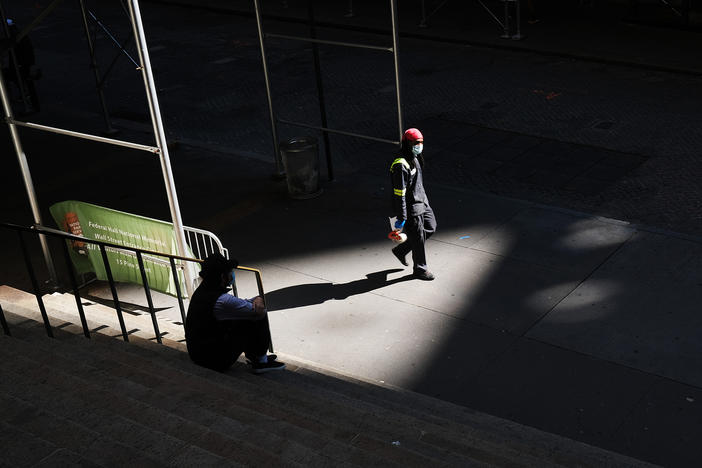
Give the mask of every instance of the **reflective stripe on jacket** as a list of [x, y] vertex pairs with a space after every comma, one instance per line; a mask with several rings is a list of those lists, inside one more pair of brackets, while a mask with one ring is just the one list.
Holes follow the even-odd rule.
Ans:
[[421, 165], [415, 157], [410, 163], [404, 158], [398, 157], [391, 164], [390, 169], [393, 192], [392, 199], [393, 214], [400, 220], [405, 220], [410, 216], [416, 216], [424, 213], [429, 203], [423, 185]]

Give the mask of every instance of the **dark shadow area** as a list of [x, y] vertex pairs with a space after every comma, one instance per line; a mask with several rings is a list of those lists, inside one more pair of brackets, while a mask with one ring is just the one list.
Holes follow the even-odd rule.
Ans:
[[389, 269], [367, 274], [366, 278], [342, 284], [326, 283], [311, 283], [292, 286], [265, 293], [269, 311], [292, 309], [312, 305], [321, 304], [329, 300], [342, 300], [352, 296], [365, 293], [390, 285], [414, 279], [413, 275], [409, 274], [392, 280], [387, 279], [387, 275], [402, 271], [402, 269]]

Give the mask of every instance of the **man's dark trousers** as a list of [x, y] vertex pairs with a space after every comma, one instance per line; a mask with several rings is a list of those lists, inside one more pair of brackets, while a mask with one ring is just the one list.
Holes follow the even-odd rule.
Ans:
[[425, 248], [425, 243], [436, 230], [437, 225], [434, 213], [431, 207], [427, 206], [423, 214], [408, 217], [405, 224], [403, 231], [408, 237], [406, 241], [395, 248], [396, 252], [404, 258], [411, 250], [413, 259], [414, 269], [414, 273], [420, 273], [427, 270], [427, 266]]

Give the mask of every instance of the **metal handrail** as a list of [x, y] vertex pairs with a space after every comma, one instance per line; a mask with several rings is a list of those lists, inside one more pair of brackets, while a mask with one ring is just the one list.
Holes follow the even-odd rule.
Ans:
[[[27, 227], [8, 223], [0, 222], [0, 227], [17, 232], [23, 255], [48, 337], [53, 337], [52, 329], [42, 297], [41, 291], [37, 280], [23, 233], [30, 233], [34, 235], [45, 235], [59, 238], [65, 241], [74, 240], [98, 245], [100, 249], [122, 334], [124, 341], [129, 341], [120, 304], [106, 251], [109, 248], [132, 252], [137, 258], [142, 280], [157, 343], [162, 343], [155, 310], [143, 262], [144, 255], [168, 258], [175, 283], [176, 292], [184, 327], [185, 325], [185, 310], [177, 270], [176, 259], [185, 262], [203, 263], [203, 259], [170, 254], [141, 248], [126, 246], [75, 235], [56, 229], [38, 225]], [[90, 339], [90, 332], [80, 299], [72, 263], [66, 243], [62, 241], [64, 253], [83, 332], [86, 337]], [[236, 270], [249, 271], [255, 274], [259, 295], [266, 303], [261, 272], [255, 268], [236, 266]], [[0, 305], [0, 325], [6, 335], [10, 335], [10, 330]]]

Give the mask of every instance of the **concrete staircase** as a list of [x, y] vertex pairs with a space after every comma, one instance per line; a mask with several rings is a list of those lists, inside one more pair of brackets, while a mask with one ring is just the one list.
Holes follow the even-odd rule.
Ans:
[[598, 466], [649, 466], [642, 462], [408, 391], [373, 384], [316, 367], [287, 356], [280, 356], [289, 365], [287, 371], [259, 376], [251, 375], [241, 362], [225, 375], [195, 366], [187, 359], [180, 326], [161, 320], [164, 345], [155, 344], [150, 316], [126, 316], [127, 328], [132, 331], [129, 344], [121, 340], [114, 310], [94, 303], [85, 307], [91, 329], [96, 330], [90, 340], [82, 336], [73, 295], [57, 295], [44, 297], [56, 338], [47, 338], [34, 296], [2, 285], [0, 298], [12, 335], [0, 335], [0, 437], [3, 449], [0, 466], [448, 466]]

